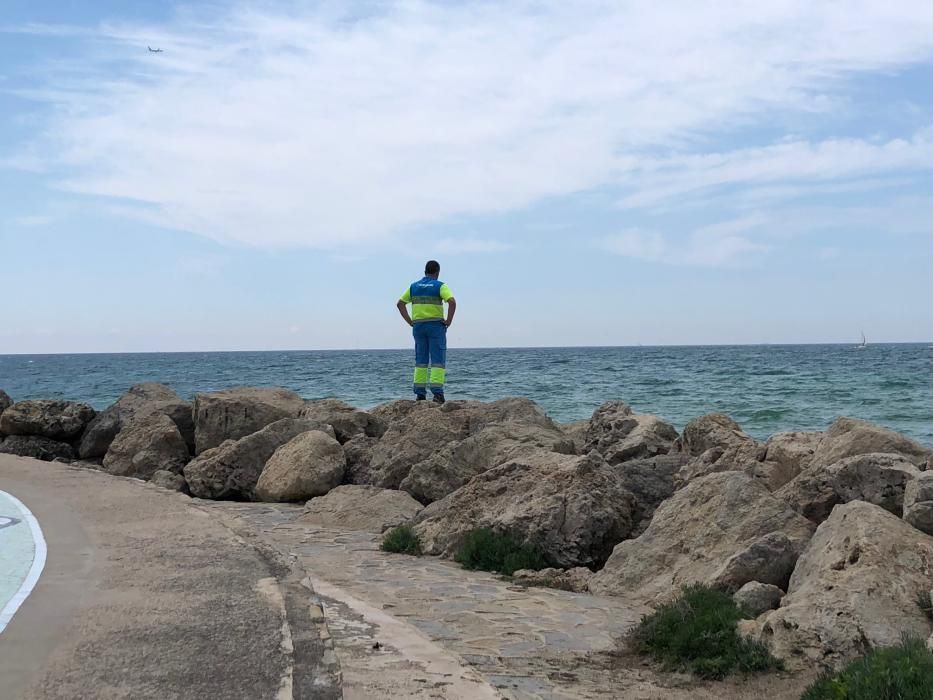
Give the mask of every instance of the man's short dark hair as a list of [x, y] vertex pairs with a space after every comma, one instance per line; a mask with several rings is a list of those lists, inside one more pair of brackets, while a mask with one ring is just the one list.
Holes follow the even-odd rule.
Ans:
[[431, 260], [426, 263], [425, 268], [425, 275], [435, 275], [439, 274], [440, 270], [440, 266], [438, 262], [434, 260]]

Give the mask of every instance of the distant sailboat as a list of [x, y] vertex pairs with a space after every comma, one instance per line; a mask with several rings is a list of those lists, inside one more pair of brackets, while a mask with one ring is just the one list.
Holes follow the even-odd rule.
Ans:
[[867, 348], [867, 341], [864, 333], [863, 331], [861, 335], [862, 337], [862, 343], [854, 347], [857, 349], [862, 350]]

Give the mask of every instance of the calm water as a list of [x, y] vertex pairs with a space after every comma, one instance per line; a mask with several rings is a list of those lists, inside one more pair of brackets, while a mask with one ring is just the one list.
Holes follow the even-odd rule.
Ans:
[[[893, 428], [933, 445], [933, 348], [928, 344], [873, 345], [859, 351], [849, 345], [585, 348], [543, 349], [450, 349], [448, 358], [449, 398], [492, 399], [510, 395], [525, 395], [539, 402], [555, 418], [564, 422], [587, 417], [605, 399], [624, 399], [641, 412], [657, 413], [681, 428], [691, 418], [714, 410], [729, 414], [759, 439], [783, 429], [823, 429], [838, 415], [861, 417]], [[14, 399], [35, 398], [81, 399], [100, 409], [110, 404], [135, 382], [158, 381], [168, 384], [182, 396], [240, 385], [284, 386], [308, 398], [337, 396], [363, 408], [396, 398], [408, 398], [413, 356], [409, 351], [331, 351], [323, 352], [269, 352], [0, 356], [0, 384]]]

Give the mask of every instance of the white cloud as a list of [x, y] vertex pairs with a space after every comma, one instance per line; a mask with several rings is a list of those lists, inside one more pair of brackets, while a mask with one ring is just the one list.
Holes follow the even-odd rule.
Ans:
[[488, 253], [504, 252], [512, 249], [511, 245], [495, 240], [471, 238], [458, 239], [451, 238], [447, 239], [442, 239], [431, 245], [440, 253], [455, 254]]
[[[933, 50], [933, 3], [857, 0], [846, 3], [775, 0], [745, 3], [653, 2], [434, 3], [416, 1], [363, 6], [353, 17], [329, 2], [309, 7], [243, 4], [207, 19], [189, 14], [163, 26], [103, 26], [89, 38], [94, 48], [37, 72], [29, 97], [52, 104], [55, 114], [34, 152], [70, 174], [61, 185], [72, 191], [118, 199], [129, 213], [160, 225], [248, 245], [337, 247], [388, 237], [404, 229], [456, 215], [514, 210], [548, 197], [620, 182], [629, 188], [629, 206], [654, 204], [679, 194], [747, 178], [768, 183], [768, 168], [796, 168], [797, 178], [816, 178], [873, 171], [868, 161], [881, 157], [893, 167], [916, 167], [927, 156], [928, 136], [880, 145], [854, 142], [793, 143], [717, 156], [677, 156], [663, 162], [646, 156], [658, 148], [681, 150], [699, 144], [701, 136], [768, 121], [780, 110], [814, 113], [838, 108], [835, 93], [854, 72], [892, 69], [929, 59]], [[703, 259], [732, 259], [749, 245], [740, 235], [717, 235], [713, 252], [693, 251]], [[641, 233], [616, 244], [657, 252], [665, 243]], [[68, 27], [32, 26], [25, 31], [68, 35]], [[158, 44], [165, 53], [149, 54], [145, 47]]]
[[24, 227], [39, 227], [48, 225], [53, 221], [53, 217], [46, 215], [25, 215], [16, 217], [12, 220], [13, 224]]
[[683, 240], [651, 230], [631, 229], [603, 239], [599, 244], [602, 249], [618, 255], [652, 262], [684, 266], [730, 267], [743, 265], [756, 255], [767, 252], [768, 246], [741, 234], [744, 230], [757, 227], [759, 222], [745, 222], [737, 221], [699, 228], [692, 232]]

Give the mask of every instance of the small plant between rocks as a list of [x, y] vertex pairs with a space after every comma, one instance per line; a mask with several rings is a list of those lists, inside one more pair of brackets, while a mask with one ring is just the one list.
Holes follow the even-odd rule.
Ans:
[[824, 674], [804, 692], [800, 700], [929, 700], [933, 691], [933, 655], [922, 640], [907, 639], [897, 646], [874, 650], [849, 664], [839, 672]]
[[419, 556], [423, 553], [420, 541], [412, 526], [408, 525], [402, 525], [389, 530], [385, 535], [381, 547], [382, 551]]
[[631, 647], [636, 653], [649, 656], [669, 671], [690, 672], [703, 679], [720, 680], [733, 673], [747, 674], [783, 668], [782, 662], [772, 656], [766, 646], [756, 641], [743, 638], [736, 632], [736, 622], [749, 616], [735, 603], [728, 593], [708, 586], [696, 585], [686, 589], [677, 599], [661, 606], [654, 612], [643, 617], [630, 638]]
[[455, 556], [455, 560], [467, 569], [488, 571], [510, 576], [517, 570], [526, 569], [538, 570], [546, 568], [548, 564], [544, 555], [537, 547], [522, 544], [510, 535], [498, 533], [488, 528], [481, 528], [468, 532]]

